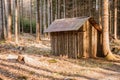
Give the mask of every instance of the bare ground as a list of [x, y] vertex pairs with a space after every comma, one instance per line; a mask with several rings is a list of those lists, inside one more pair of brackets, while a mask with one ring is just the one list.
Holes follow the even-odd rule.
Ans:
[[[42, 41], [38, 43], [35, 42], [35, 37], [27, 34], [23, 34], [19, 39], [20, 43], [16, 45], [14, 42], [8, 43], [3, 41], [0, 42], [0, 80], [120, 80], [120, 64], [119, 60], [118, 62], [107, 61], [101, 58], [95, 59], [78, 59], [80, 60], [61, 58], [63, 57], [56, 57], [49, 54], [51, 54], [50, 49], [50, 43], [49, 39], [46, 39], [42, 38]], [[24, 57], [24, 61], [26, 62], [19, 62], [16, 60], [19, 54], [23, 55]], [[118, 54], [117, 57], [120, 57]], [[12, 40], [14, 41], [14, 39]]]

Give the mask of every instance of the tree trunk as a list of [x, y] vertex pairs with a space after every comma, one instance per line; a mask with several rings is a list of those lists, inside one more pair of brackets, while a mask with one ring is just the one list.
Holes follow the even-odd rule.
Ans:
[[2, 22], [1, 20], [2, 25], [1, 23], [2, 27], [1, 38], [4, 39], [4, 21], [3, 17], [4, 19], [3, 10], [3, 0], [1, 0], [1, 18]]
[[6, 40], [11, 41], [12, 39], [12, 28], [11, 30], [12, 26], [12, 20], [11, 7], [11, 0], [8, 0], [8, 39]]
[[50, 1], [51, 9], [51, 24], [53, 20], [53, 0]]
[[91, 0], [89, 0], [89, 16], [91, 16]]
[[[48, 29], [47, 28], [46, 21], [46, 0], [44, 0], [44, 11], [43, 18], [44, 30]], [[47, 37], [47, 33], [46, 32], [44, 36]]]
[[18, 2], [17, 1], [19, 0], [15, 0], [15, 41], [17, 45], [18, 43]]
[[61, 14], [61, 0], [58, 0], [58, 8], [57, 6], [58, 10], [58, 19], [62, 18], [61, 17], [60, 12]]
[[36, 13], [36, 41], [39, 42], [40, 40], [40, 16], [39, 12], [40, 14], [39, 10], [40, 0], [36, 0], [37, 7], [36, 10], [37, 8]]
[[110, 0], [102, 0], [103, 5], [103, 9], [102, 12], [103, 10], [102, 15], [102, 20], [103, 26], [102, 24], [103, 28], [103, 34], [102, 32], [103, 43], [103, 53], [106, 58], [106, 59], [110, 60], [114, 60], [115, 58], [110, 50], [109, 41], [109, 30], [108, 32], [109, 28], [108, 30], [109, 26], [109, 17], [107, 16], [109, 16], [108, 12], [109, 14], [108, 7], [108, 1]]
[[18, 0], [18, 5], [17, 3], [18, 7], [18, 35], [20, 35], [20, 31], [21, 27], [20, 25], [21, 19], [21, 15], [20, 17], [21, 13], [20, 12], [21, 8], [20, 10], [21, 6], [20, 8], [20, 1], [22, 0]]
[[58, 0], [56, 0], [56, 5], [55, 3], [56, 7], [55, 19], [58, 19]]
[[22, 33], [24, 32], [23, 27], [23, 20], [24, 22], [23, 15], [23, 0], [21, 0], [21, 15], [22, 21], [21, 21]]
[[32, 34], [32, 0], [30, 0], [30, 34]]
[[77, 12], [78, 7], [77, 9], [78, 4], [77, 6], [77, 0], [75, 0], [75, 17], [78, 17]]
[[3, 14], [4, 12], [4, 19], [3, 17], [4, 21], [3, 20], [4, 23], [4, 37], [6, 41], [7, 39], [7, 33], [8, 35], [7, 30], [7, 24], [6, 11], [6, 5], [5, 7], [6, 3], [5, 5], [5, 0], [3, 0], [3, 4], [2, 2], [4, 8], [3, 12], [4, 10]]
[[73, 17], [75, 17], [75, 11], [74, 13], [75, 6], [75, 2], [74, 4], [75, 0], [71, 0], [73, 1], [73, 7], [72, 5], [73, 11]]
[[66, 18], [66, 0], [63, 0], [64, 9], [63, 13], [64, 11], [64, 18]]
[[13, 11], [12, 9], [12, 23], [13, 25], [12, 24], [13, 31], [12, 31], [14, 35], [15, 31], [15, 0], [13, 0], [12, 7]]
[[42, 36], [43, 32], [42, 27], [43, 23], [42, 25], [43, 21], [43, 7], [42, 0], [40, 0], [40, 33]]
[[117, 0], [114, 0], [114, 38], [117, 39]]
[[48, 27], [50, 24], [50, 0], [48, 0], [47, 5], [48, 3], [47, 7], [48, 15]]

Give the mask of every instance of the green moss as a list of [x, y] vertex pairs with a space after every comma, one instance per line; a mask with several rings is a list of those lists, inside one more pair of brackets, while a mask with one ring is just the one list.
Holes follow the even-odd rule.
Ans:
[[48, 60], [49, 63], [57, 63], [57, 60], [53, 59]]
[[1, 40], [0, 43], [1, 44], [5, 43], [5, 40]]

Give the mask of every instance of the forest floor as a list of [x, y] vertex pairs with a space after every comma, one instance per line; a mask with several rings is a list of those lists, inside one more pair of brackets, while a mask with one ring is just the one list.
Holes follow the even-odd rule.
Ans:
[[[20, 42], [17, 46], [14, 42], [14, 38], [13, 37], [13, 42], [9, 43], [2, 41], [0, 43], [0, 80], [120, 80], [120, 62], [106, 61], [106, 60], [101, 58], [95, 59], [77, 59], [79, 60], [72, 59], [68, 59], [60, 57], [58, 57], [50, 55], [50, 43], [49, 39], [45, 38], [42, 38], [42, 41], [38, 42], [40, 43], [35, 42], [35, 37], [28, 34], [24, 34], [20, 37], [19, 42]], [[24, 62], [19, 62], [16, 60], [19, 54], [24, 56]], [[118, 55], [116, 56], [120, 58], [120, 55]]]

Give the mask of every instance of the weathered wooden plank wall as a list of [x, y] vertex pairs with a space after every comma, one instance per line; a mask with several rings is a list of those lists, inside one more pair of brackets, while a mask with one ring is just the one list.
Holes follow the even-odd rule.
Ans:
[[80, 30], [76, 31], [60, 32], [55, 32], [51, 33], [51, 42], [52, 52], [54, 55], [67, 57], [72, 58], [77, 58], [75, 59], [82, 57], [95, 57], [97, 53], [97, 30], [93, 27], [92, 27], [88, 21], [87, 21]]

